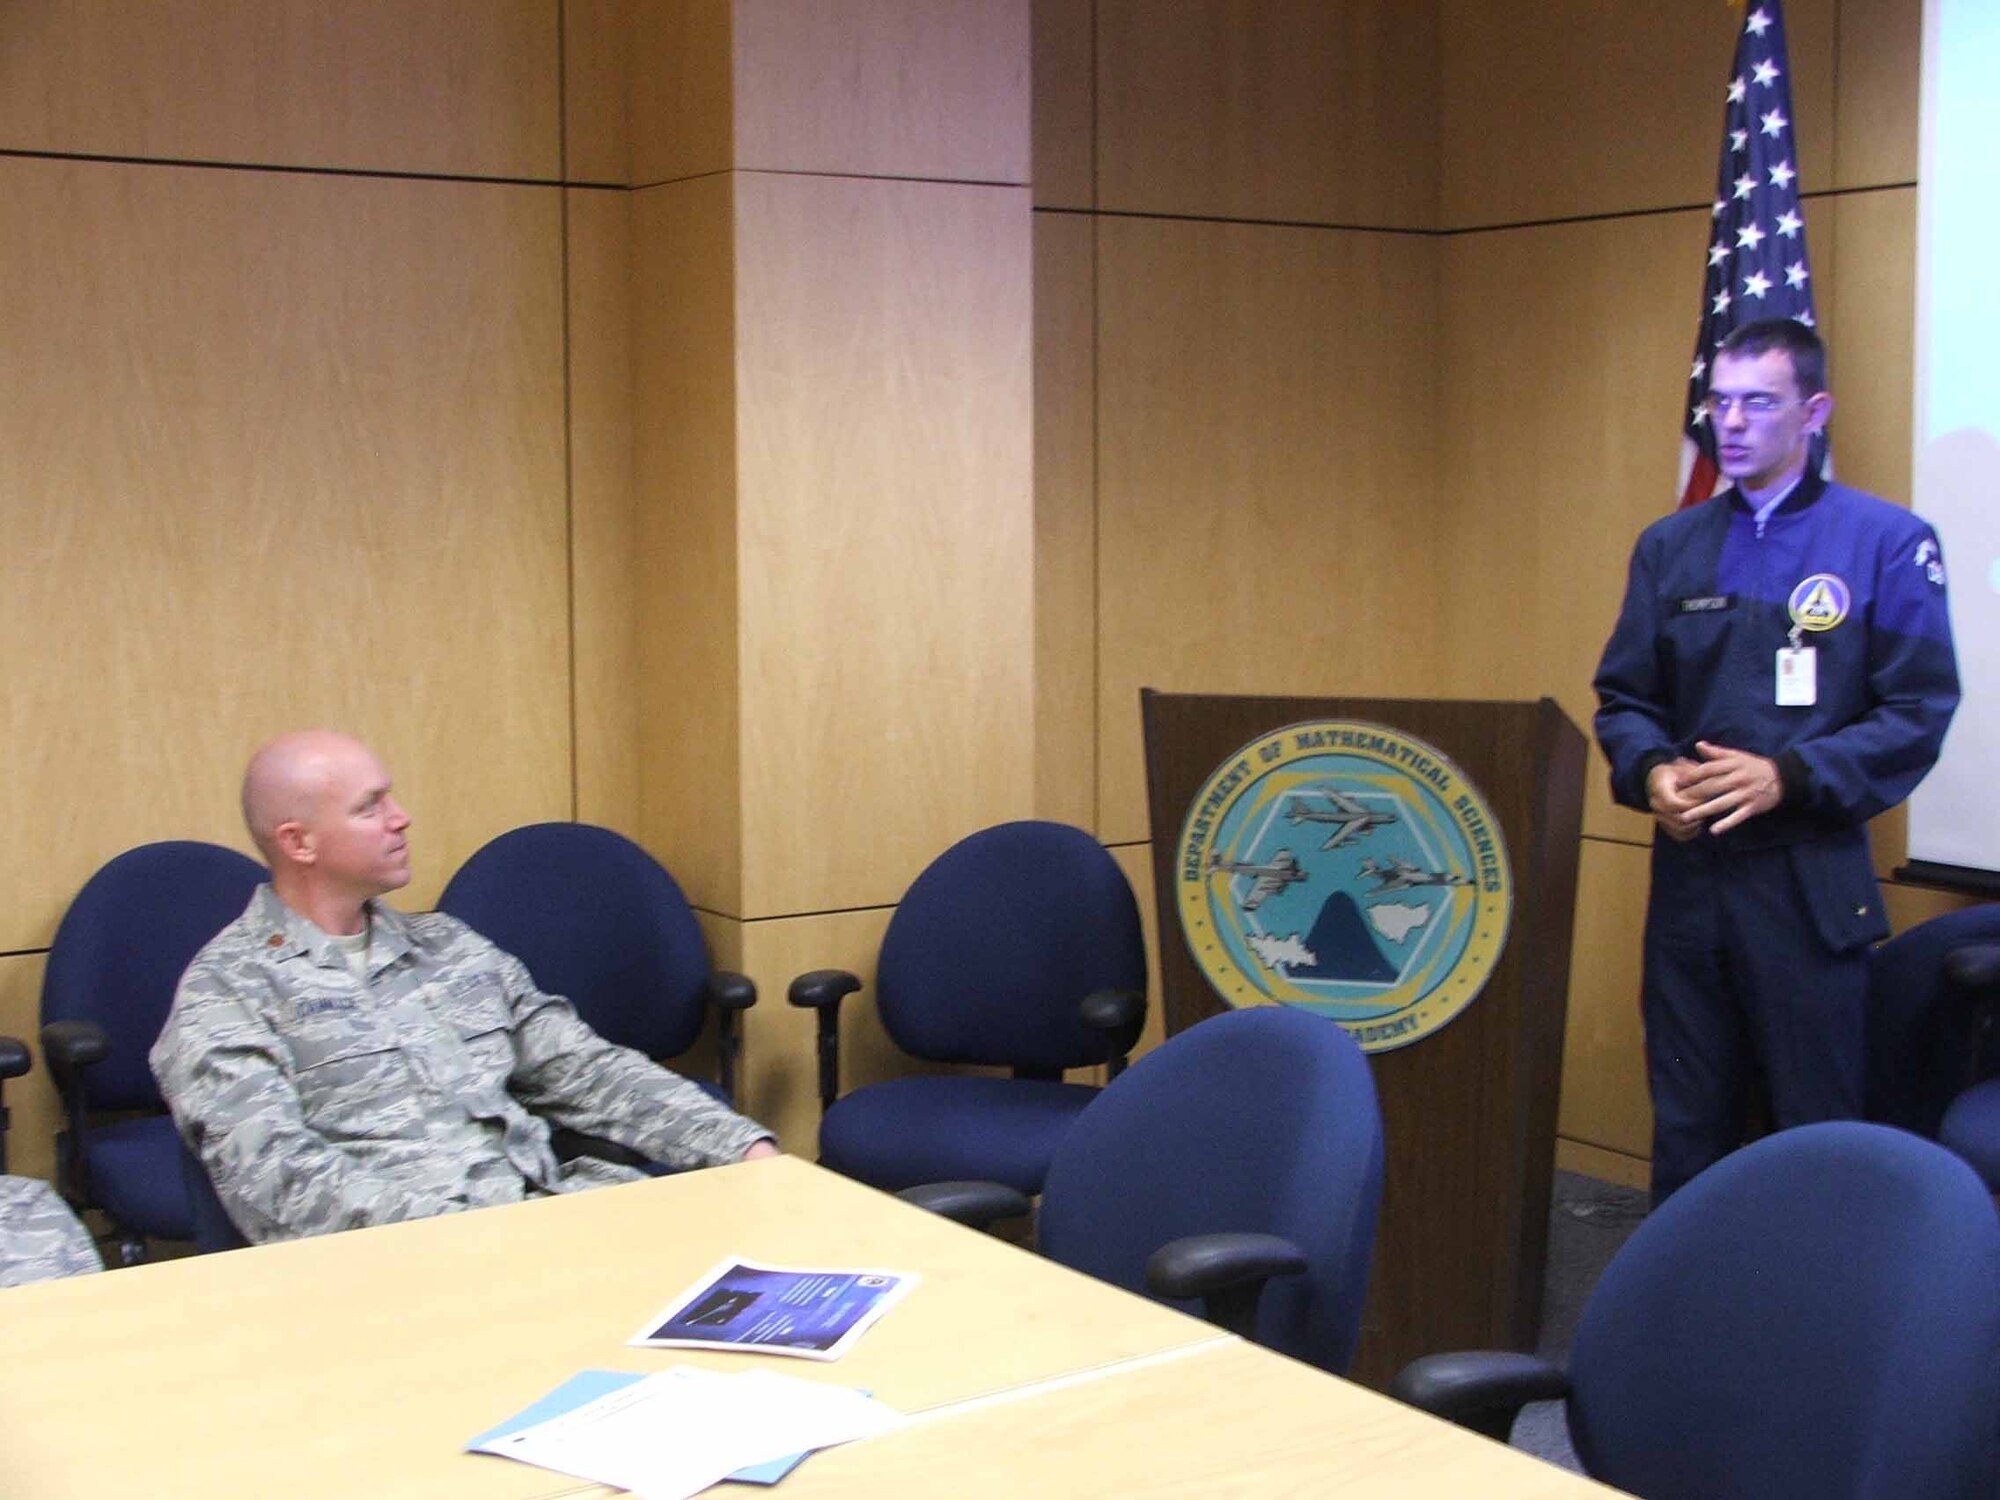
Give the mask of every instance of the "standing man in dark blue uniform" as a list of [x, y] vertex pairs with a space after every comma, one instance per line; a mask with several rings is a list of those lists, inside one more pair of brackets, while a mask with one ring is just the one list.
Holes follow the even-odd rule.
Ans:
[[1596, 677], [1598, 738], [1610, 762], [1615, 799], [1655, 818], [1642, 1002], [1654, 1116], [1653, 1197], [1656, 1204], [1741, 1142], [1749, 1094], [1761, 1072], [1776, 1127], [1861, 1114], [1867, 947], [1889, 933], [1872, 867], [1865, 822], [1904, 799], [1934, 763], [1959, 695], [1938, 540], [1928, 525], [1901, 508], [1809, 473], [1808, 453], [1831, 413], [1823, 345], [1803, 324], [1781, 319], [1742, 325], [1718, 348], [1706, 398], [1721, 471], [1734, 488], [1653, 523], [1635, 545], [1625, 600]]

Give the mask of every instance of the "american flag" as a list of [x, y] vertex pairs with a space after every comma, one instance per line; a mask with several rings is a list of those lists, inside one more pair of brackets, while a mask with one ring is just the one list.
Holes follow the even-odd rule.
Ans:
[[1710, 422], [1702, 404], [1716, 347], [1738, 324], [1785, 316], [1816, 327], [1795, 147], [1787, 52], [1780, 0], [1750, 0], [1727, 88], [1724, 130], [1705, 279], [1703, 308], [1685, 403], [1680, 502], [1684, 508], [1716, 493], [1719, 477]]

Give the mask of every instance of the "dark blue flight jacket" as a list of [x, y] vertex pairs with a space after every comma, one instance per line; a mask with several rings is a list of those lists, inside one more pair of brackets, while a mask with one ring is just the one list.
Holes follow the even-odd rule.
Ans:
[[[1715, 839], [1723, 850], [1788, 847], [1817, 932], [1833, 952], [1847, 952], [1888, 935], [1868, 855], [1865, 820], [1903, 800], [1934, 764], [1960, 694], [1936, 534], [1924, 521], [1889, 503], [1809, 473], [1761, 526], [1735, 490], [1652, 523], [1635, 545], [1624, 604], [1596, 675], [1596, 734], [1611, 764], [1613, 797], [1623, 805], [1648, 812], [1646, 777], [1655, 764], [1682, 756], [1697, 760], [1697, 739], [1775, 759], [1785, 786], [1782, 804]], [[1817, 607], [1822, 622], [1844, 601], [1838, 624], [1800, 632], [1800, 644], [1816, 649], [1817, 696], [1812, 706], [1777, 706], [1776, 655], [1794, 629], [1789, 604], [1795, 596]]]

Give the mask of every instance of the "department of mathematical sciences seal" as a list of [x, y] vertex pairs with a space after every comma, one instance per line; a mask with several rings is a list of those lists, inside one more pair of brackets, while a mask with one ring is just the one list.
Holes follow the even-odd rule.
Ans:
[[1276, 730], [1242, 747], [1213, 772], [1194, 799], [1176, 847], [1173, 879], [1182, 927], [1194, 959], [1224, 1000], [1235, 1007], [1279, 1002], [1312, 1011], [1344, 1024], [1365, 1051], [1387, 1051], [1417, 1041], [1456, 1018], [1479, 994], [1503, 950], [1511, 913], [1511, 872], [1498, 823], [1480, 792], [1443, 754], [1421, 740], [1382, 726], [1356, 721], [1311, 721]]

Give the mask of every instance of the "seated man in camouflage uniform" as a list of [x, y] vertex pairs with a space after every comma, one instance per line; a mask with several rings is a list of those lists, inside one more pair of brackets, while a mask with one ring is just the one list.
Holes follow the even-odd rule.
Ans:
[[408, 883], [407, 818], [375, 756], [348, 737], [315, 730], [273, 740], [251, 760], [242, 790], [246, 822], [272, 873], [242, 914], [199, 953], [184, 975], [150, 1062], [183, 1137], [204, 1166], [232, 1220], [253, 1243], [414, 1218], [638, 1178], [639, 1170], [585, 1157], [560, 1164], [550, 1145], [551, 1124], [610, 1140], [671, 1166], [692, 1168], [776, 1153], [768, 1131], [715, 1101], [697, 1085], [595, 1035], [564, 999], [539, 992], [523, 964], [448, 915], [402, 915], [375, 899]]
[[46, 1182], [26, 1177], [0, 1176], [0, 1287], [10, 1287], [42, 1280], [102, 1270], [102, 1262], [88, 1233], [71, 1210]]

